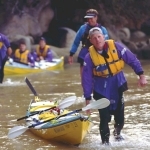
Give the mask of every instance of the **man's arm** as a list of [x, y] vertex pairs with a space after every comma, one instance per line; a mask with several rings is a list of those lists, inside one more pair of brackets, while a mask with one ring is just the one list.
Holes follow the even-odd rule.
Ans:
[[105, 40], [108, 40], [109, 39], [109, 35], [107, 29], [103, 26], [101, 26], [102, 31], [105, 37]]
[[33, 49], [32, 55], [34, 59], [34, 61], [39, 61], [38, 56], [35, 49], [34, 51]]
[[9, 57], [10, 57], [12, 53], [12, 49], [8, 38], [6, 37], [8, 36], [2, 35], [1, 34], [3, 41], [3, 42], [5, 45], [7, 49], [7, 52], [6, 52]]
[[34, 57], [33, 57], [31, 53], [29, 53], [28, 56], [28, 61], [31, 67], [34, 67], [35, 65]]
[[[84, 64], [82, 74], [82, 84], [84, 95], [86, 101], [86, 105], [87, 105], [89, 104], [91, 99], [91, 95], [93, 91], [93, 64], [90, 56], [89, 53], [88, 53], [85, 58], [84, 60]], [[90, 115], [90, 110], [88, 110], [86, 111], [87, 115]]]
[[12, 53], [12, 49], [13, 48], [9, 47], [7, 49], [7, 55], [10, 57]]
[[144, 73], [143, 69], [140, 62], [137, 58], [135, 54], [133, 53], [126, 47], [122, 44], [118, 42], [115, 42], [116, 47], [118, 52], [119, 57], [123, 59], [125, 63], [129, 65], [134, 71], [137, 75], [140, 75]]
[[73, 56], [76, 52], [79, 46], [81, 40], [86, 28], [86, 25], [82, 25], [77, 32], [76, 36], [73, 43], [71, 48], [70, 53], [68, 60], [69, 64], [72, 64], [73, 62]]
[[49, 62], [52, 62], [53, 56], [52, 51], [49, 49], [48, 48], [47, 54], [45, 60]]
[[129, 65], [139, 77], [138, 84], [138, 85], [143, 87], [144, 86], [148, 83], [147, 82], [146, 78], [144, 74], [144, 71], [140, 62], [135, 55], [136, 54], [134, 54], [127, 48], [123, 45], [117, 42], [115, 42], [116, 47], [118, 52], [119, 57], [123, 59], [125, 63]]
[[82, 75], [82, 84], [83, 88], [84, 96], [86, 100], [91, 100], [91, 95], [93, 91], [93, 64], [90, 56], [89, 53], [88, 53], [85, 58], [84, 63]]
[[72, 45], [70, 52], [70, 56], [73, 56], [76, 52], [80, 43], [81, 40], [86, 28], [86, 24], [85, 24], [81, 26], [77, 32], [76, 36]]

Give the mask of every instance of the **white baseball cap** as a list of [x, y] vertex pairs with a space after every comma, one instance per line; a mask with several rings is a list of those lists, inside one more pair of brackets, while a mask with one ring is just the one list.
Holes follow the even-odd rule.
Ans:
[[89, 37], [91, 37], [93, 35], [94, 31], [99, 31], [100, 34], [103, 34], [102, 30], [98, 27], [94, 27], [90, 29], [89, 32]]

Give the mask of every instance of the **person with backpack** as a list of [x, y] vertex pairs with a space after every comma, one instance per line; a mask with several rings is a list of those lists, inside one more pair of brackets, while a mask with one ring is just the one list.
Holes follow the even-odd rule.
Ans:
[[72, 45], [72, 47], [70, 51], [70, 55], [68, 59], [69, 64], [72, 64], [73, 62], [73, 56], [76, 52], [79, 46], [80, 42], [82, 42], [82, 47], [79, 53], [78, 57], [77, 62], [80, 63], [80, 74], [82, 73], [82, 69], [85, 55], [88, 53], [88, 47], [92, 45], [91, 44], [89, 40], [88, 34], [90, 29], [94, 27], [99, 27], [102, 31], [104, 35], [106, 40], [109, 39], [108, 30], [107, 32], [106, 28], [99, 23], [98, 22], [98, 14], [97, 10], [93, 9], [88, 9], [86, 12], [86, 14], [84, 18], [88, 21], [87, 22], [81, 26], [77, 32], [75, 39]]

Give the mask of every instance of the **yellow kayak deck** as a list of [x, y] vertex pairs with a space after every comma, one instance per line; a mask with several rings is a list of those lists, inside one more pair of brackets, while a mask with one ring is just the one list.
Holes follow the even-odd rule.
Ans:
[[41, 67], [31, 67], [28, 65], [15, 62], [14, 61], [11, 65], [8, 60], [6, 63], [4, 69], [4, 74], [7, 75], [23, 74], [36, 73], [42, 72], [48, 70], [52, 71], [55, 70], [60, 70], [64, 68], [64, 57], [60, 57], [62, 58], [54, 59], [54, 61], [53, 62], [49, 62], [47, 66], [43, 68]]

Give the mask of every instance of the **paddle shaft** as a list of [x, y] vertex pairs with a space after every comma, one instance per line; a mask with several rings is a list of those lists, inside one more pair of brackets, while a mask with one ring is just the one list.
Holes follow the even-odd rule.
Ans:
[[28, 63], [24, 63], [19, 61], [13, 60], [14, 62], [18, 63], [28, 66], [30, 65]]
[[[30, 66], [28, 63], [25, 63], [18, 61], [14, 60], [12, 61], [23, 65], [27, 66], [31, 67]], [[39, 68], [41, 67], [38, 66], [34, 66]], [[34, 67], [33, 65], [32, 69]], [[12, 62], [12, 64], [13, 64], [13, 63]]]
[[81, 111], [83, 110], [81, 109], [77, 109], [79, 110], [75, 110], [66, 114], [58, 116], [59, 117], [55, 117], [44, 121], [36, 124], [34, 125], [28, 126], [28, 128], [30, 128], [43, 124], [52, 120], [56, 118], [56, 119], [60, 119], [58, 118], [62, 117], [76, 113], [80, 112]]
[[110, 103], [109, 100], [105, 99], [103, 101], [101, 100], [96, 101], [87, 105], [87, 106], [82, 108], [82, 109], [75, 110], [66, 114], [62, 115], [60, 115], [56, 117], [46, 120], [42, 122], [40, 122], [36, 124], [29, 126], [27, 127], [30, 128], [31, 128], [42, 124], [50, 121], [54, 119], [58, 119], [58, 118], [62, 117], [76, 113], [80, 112], [81, 111], [85, 111], [89, 109], [99, 109], [107, 107]]
[[[59, 109], [63, 109], [70, 106], [75, 102], [76, 98], [75, 96], [70, 96], [72, 97], [69, 97], [60, 102], [58, 106], [57, 106]], [[52, 107], [51, 107], [47, 109], [45, 109], [41, 111], [36, 111], [31, 114], [27, 116], [22, 117], [18, 119], [17, 120], [17, 121], [28, 118], [29, 117], [37, 114], [41, 114], [41, 113], [49, 110], [52, 109], [56, 108], [56, 106], [54, 106]]]
[[37, 114], [40, 114], [46, 111], [50, 110], [54, 108], [56, 108], [56, 106], [52, 107], [41, 111], [36, 111], [33, 113], [27, 116], [22, 117], [16, 120], [18, 121], [28, 118], [31, 116], [33, 116]]

